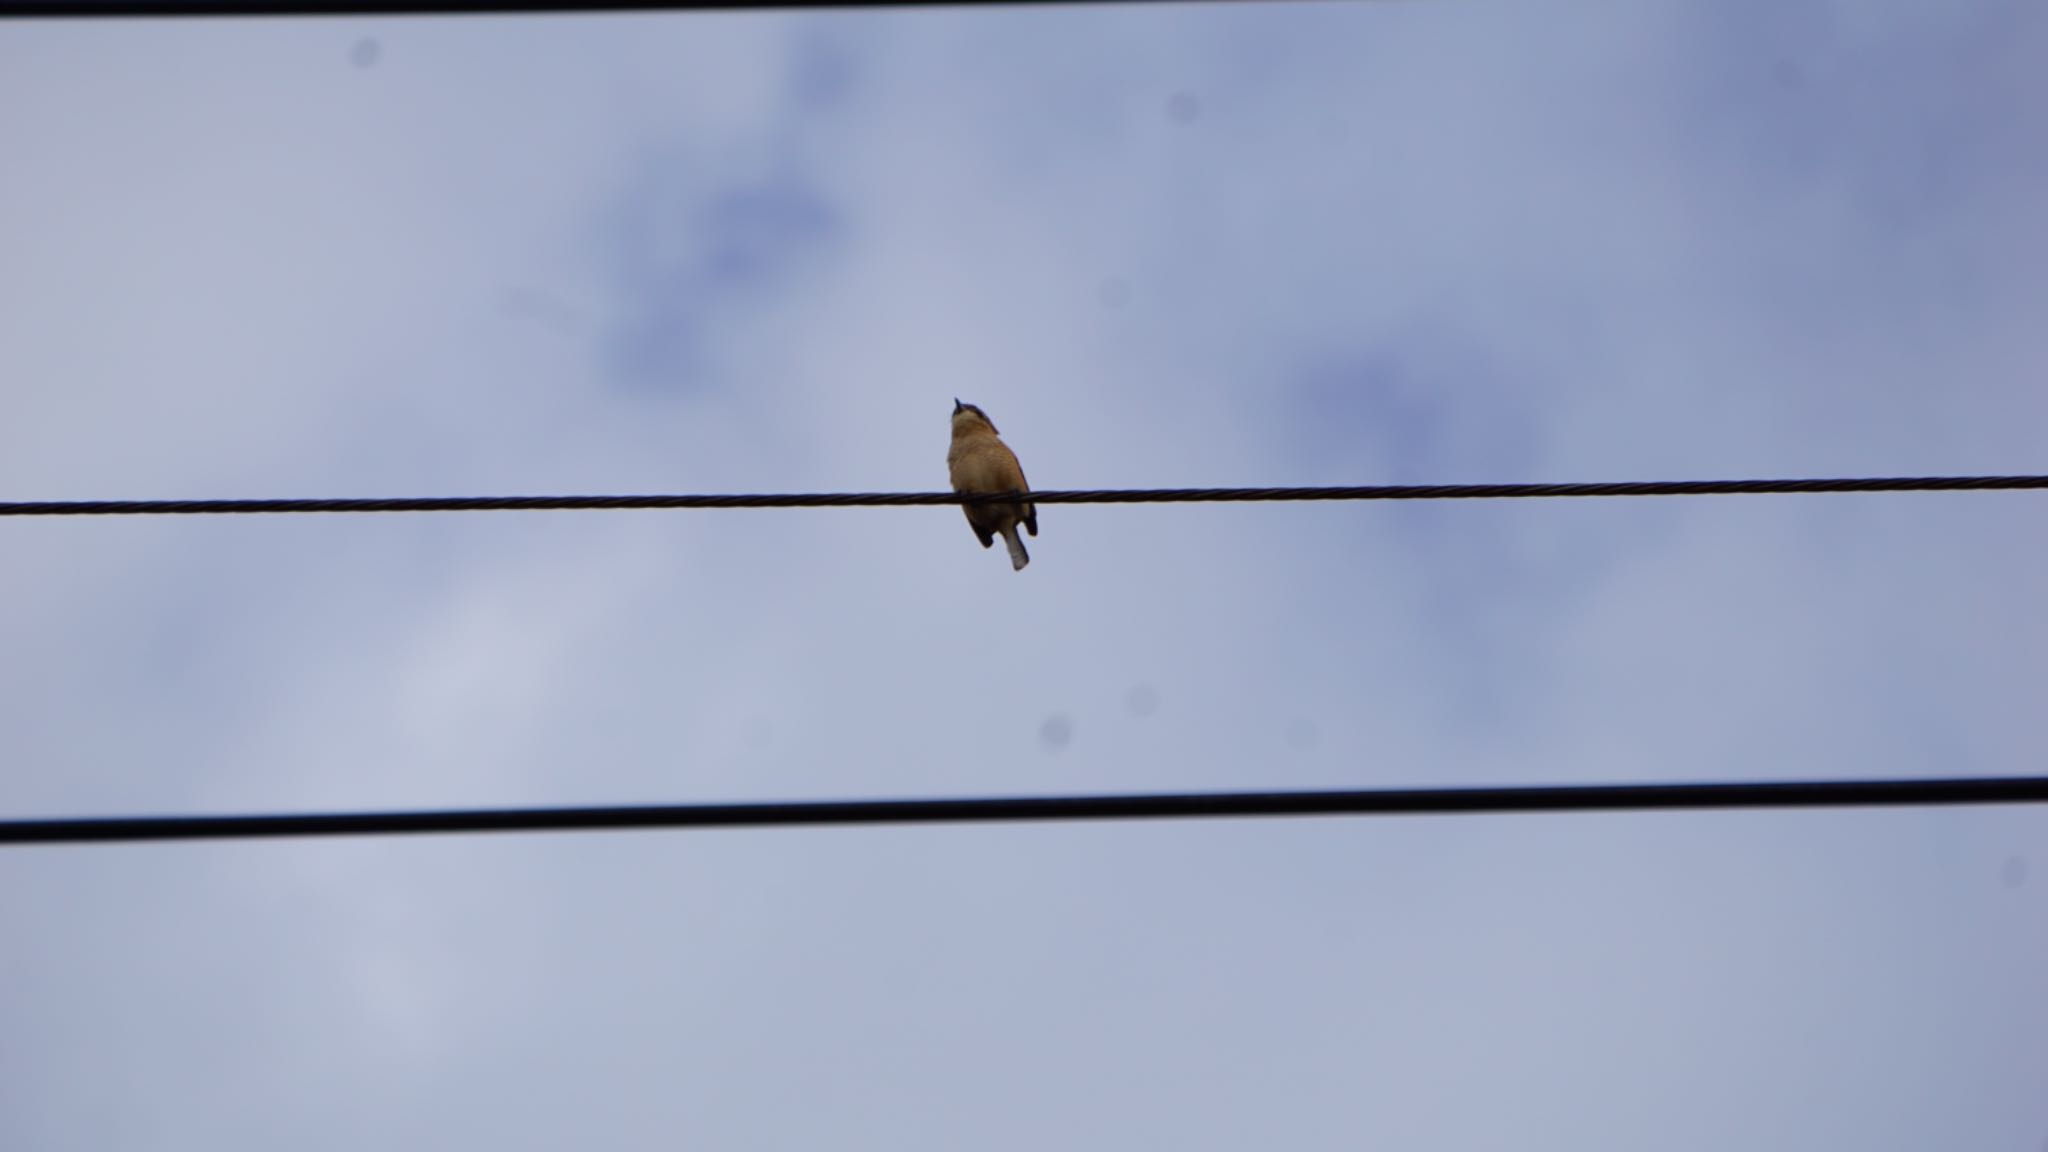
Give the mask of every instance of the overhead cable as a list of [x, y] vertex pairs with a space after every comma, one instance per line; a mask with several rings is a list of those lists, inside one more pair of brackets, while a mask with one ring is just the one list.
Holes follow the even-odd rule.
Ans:
[[[877, 10], [899, 8], [1031, 7], [1058, 4], [1064, 7], [1090, 4], [1128, 6], [1137, 2], [1152, 3], [1161, 0], [0, 0], [0, 18], [62, 18], [321, 17], [375, 15], [489, 15], [533, 13], [594, 14], [634, 11], [773, 11], [803, 9]], [[1258, 0], [1164, 0], [1173, 3], [1252, 3]]]
[[[1404, 485], [1066, 490], [1032, 491], [1027, 497], [1036, 504], [1128, 504], [1558, 498], [2048, 490], [2048, 475], [1917, 476], [1913, 477]], [[185, 515], [790, 508], [943, 505], [1013, 501], [1018, 493], [871, 492], [865, 493], [588, 495], [524, 496], [94, 500], [0, 502], [0, 516], [29, 517], [137, 515]]]
[[0, 820], [0, 845], [64, 844], [309, 837], [884, 825], [1362, 816], [1399, 816], [1753, 809], [1796, 809], [2048, 803], [2048, 776], [1752, 781], [1306, 791], [1077, 795], [392, 811], [92, 817]]

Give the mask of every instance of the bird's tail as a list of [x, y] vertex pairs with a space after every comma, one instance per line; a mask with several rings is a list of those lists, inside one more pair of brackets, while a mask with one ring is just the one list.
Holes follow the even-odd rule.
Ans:
[[1022, 570], [1029, 562], [1029, 555], [1014, 524], [1004, 527], [1003, 532], [1013, 566], [1013, 570]]

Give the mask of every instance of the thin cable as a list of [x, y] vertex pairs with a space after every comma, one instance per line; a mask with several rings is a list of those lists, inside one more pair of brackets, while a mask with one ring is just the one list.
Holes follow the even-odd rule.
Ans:
[[[706, 11], [814, 9], [995, 8], [1104, 6], [1162, 2], [1158, 0], [0, 0], [0, 18], [56, 18], [289, 17], [372, 15], [476, 15], [538, 13], [597, 14], [628, 11]], [[1257, 0], [1163, 0], [1174, 3], [1251, 3]]]
[[[2048, 475], [1861, 478], [1295, 487], [1056, 490], [1030, 492], [1029, 499], [1038, 504], [1126, 504], [1472, 499], [2029, 490], [2048, 490]], [[949, 492], [860, 493], [235, 499], [0, 502], [0, 516], [78, 516], [620, 510], [715, 508], [794, 508], [864, 506], [955, 505], [1015, 500], [1015, 493], [965, 495]]]
[[799, 826], [1299, 817], [1306, 816], [1436, 815], [2023, 804], [2048, 802], [2048, 777], [1944, 778], [1269, 792], [1102, 795], [325, 813], [0, 820], [0, 845], [479, 833], [515, 833]]

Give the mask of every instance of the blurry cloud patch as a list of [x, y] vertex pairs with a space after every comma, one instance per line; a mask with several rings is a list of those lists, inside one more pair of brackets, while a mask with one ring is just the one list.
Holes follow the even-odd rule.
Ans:
[[1070, 717], [1062, 713], [1056, 713], [1047, 717], [1040, 726], [1039, 741], [1047, 752], [1059, 752], [1068, 746], [1074, 738], [1074, 724]]
[[1155, 688], [1148, 684], [1141, 683], [1132, 687], [1127, 693], [1125, 701], [1127, 709], [1135, 716], [1142, 718], [1149, 717], [1157, 712], [1160, 702], [1159, 694]]

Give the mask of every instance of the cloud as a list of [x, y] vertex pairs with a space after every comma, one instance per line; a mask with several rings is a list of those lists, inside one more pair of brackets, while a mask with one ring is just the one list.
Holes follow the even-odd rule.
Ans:
[[[1040, 487], [2028, 471], [2043, 416], [2038, 127], [2042, 19], [1991, 1], [1960, 5], [1267, 5], [305, 24], [33, 27], [0, 46], [6, 264], [0, 271], [1, 480], [19, 497], [932, 489], [942, 482], [944, 415], [956, 395], [988, 408]], [[1110, 1142], [1414, 1146], [2031, 1146], [2041, 1068], [2039, 814], [2023, 810], [513, 838], [33, 852], [0, 873], [17, 945], [0, 954], [0, 1143], [166, 1147], [460, 1142], [936, 1146]], [[2042, 551], [2025, 495], [1046, 509], [1030, 572], [1017, 577], [946, 508], [11, 524], [0, 803], [14, 814], [2032, 770], [2048, 629], [2028, 606]]]

